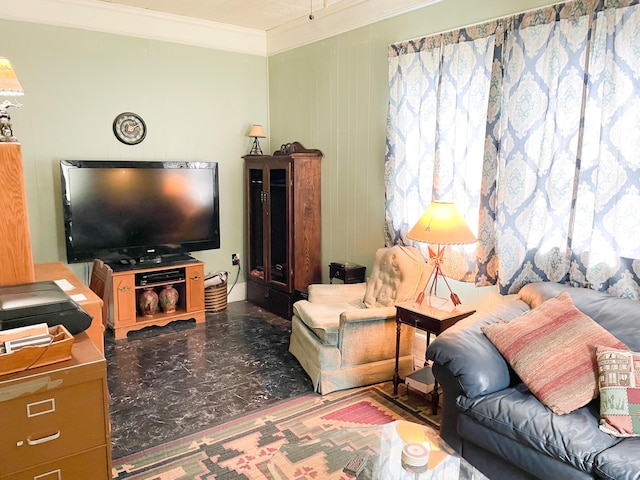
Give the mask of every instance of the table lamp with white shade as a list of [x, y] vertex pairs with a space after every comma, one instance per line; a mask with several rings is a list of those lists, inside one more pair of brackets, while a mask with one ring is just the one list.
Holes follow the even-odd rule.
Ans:
[[[429, 244], [429, 260], [434, 266], [427, 284], [429, 296], [434, 296], [437, 292], [438, 277], [442, 278], [449, 290], [451, 300], [455, 306], [461, 304], [458, 295], [453, 292], [441, 269], [444, 253], [444, 246], [453, 245], [470, 244], [477, 240], [453, 202], [433, 201], [422, 216], [407, 235], [410, 239]], [[417, 303], [421, 303], [425, 295], [421, 293]], [[433, 250], [431, 245], [437, 245], [437, 250]]]

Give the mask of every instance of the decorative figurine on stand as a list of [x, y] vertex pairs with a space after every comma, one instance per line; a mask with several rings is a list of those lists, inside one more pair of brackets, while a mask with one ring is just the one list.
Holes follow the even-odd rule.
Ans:
[[[24, 95], [24, 91], [9, 60], [4, 57], [0, 57], [0, 96], [5, 96], [12, 97]], [[0, 105], [0, 142], [18, 142], [17, 138], [13, 134], [10, 116], [7, 110], [10, 107], [18, 107], [22, 106], [19, 102], [14, 103], [9, 100], [4, 100]]]
[[0, 105], [0, 142], [18, 142], [17, 138], [13, 134], [10, 117], [10, 116], [6, 108], [13, 107], [17, 108], [23, 105], [19, 103], [13, 103], [8, 100], [4, 100]]

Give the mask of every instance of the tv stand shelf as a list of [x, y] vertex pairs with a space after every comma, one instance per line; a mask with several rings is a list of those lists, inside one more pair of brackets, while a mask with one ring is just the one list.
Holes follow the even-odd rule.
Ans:
[[[138, 330], [150, 326], [163, 326], [174, 321], [195, 319], [196, 323], [204, 322], [205, 318], [204, 283], [204, 263], [197, 261], [190, 261], [185, 263], [143, 268], [119, 269], [113, 271], [111, 287], [112, 296], [109, 311], [108, 325], [113, 331], [116, 339], [126, 338], [128, 332]], [[138, 308], [138, 298], [147, 289], [153, 288], [158, 294], [165, 285], [171, 285], [178, 291], [179, 297], [175, 312], [165, 313], [159, 309], [151, 316], [140, 315]]]

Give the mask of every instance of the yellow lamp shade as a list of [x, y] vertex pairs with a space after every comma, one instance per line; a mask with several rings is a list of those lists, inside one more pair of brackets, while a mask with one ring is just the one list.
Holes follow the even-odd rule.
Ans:
[[11, 65], [10, 61], [6, 58], [0, 56], [0, 96], [17, 96], [24, 95], [24, 91]]
[[407, 235], [410, 239], [425, 243], [442, 245], [467, 244], [475, 242], [476, 238], [453, 202], [436, 202], [434, 201], [410, 231]]

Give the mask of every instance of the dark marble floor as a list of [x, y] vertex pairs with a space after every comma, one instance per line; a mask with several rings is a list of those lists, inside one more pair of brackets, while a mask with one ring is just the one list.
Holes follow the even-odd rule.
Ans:
[[247, 302], [232, 302], [223, 313], [208, 314], [205, 324], [196, 324], [193, 320], [175, 322], [165, 327], [150, 327], [140, 331], [129, 333], [128, 338], [116, 341], [109, 330], [105, 337], [105, 355], [107, 359], [110, 406], [112, 457], [118, 458], [170, 440], [194, 433], [280, 401], [313, 391], [311, 381], [295, 359], [288, 351], [291, 322], [258, 308]]

